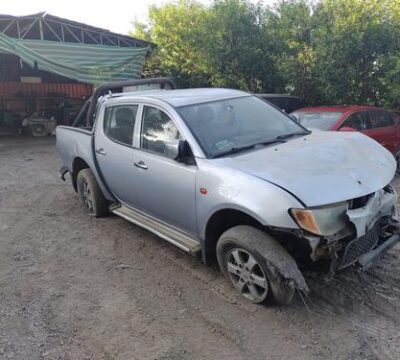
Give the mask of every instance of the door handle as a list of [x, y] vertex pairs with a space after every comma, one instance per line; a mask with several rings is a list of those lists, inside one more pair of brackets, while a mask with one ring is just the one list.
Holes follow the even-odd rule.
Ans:
[[142, 161], [140, 161], [136, 163], [135, 161], [134, 165], [135, 167], [140, 168], [146, 170], [148, 169], [147, 165]]
[[97, 149], [95, 150], [97, 154], [104, 156], [106, 155], [106, 153], [104, 149], [102, 148]]

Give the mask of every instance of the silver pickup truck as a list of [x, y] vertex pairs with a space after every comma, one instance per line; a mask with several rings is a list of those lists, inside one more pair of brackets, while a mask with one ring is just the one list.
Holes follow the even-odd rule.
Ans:
[[64, 165], [61, 171], [62, 179], [68, 172], [89, 216], [99, 217], [113, 213], [152, 232], [187, 252], [200, 257], [207, 264], [216, 260], [225, 276], [240, 293], [255, 303], [288, 304], [297, 290], [307, 292], [308, 287], [300, 269], [311, 264], [318, 264], [330, 274], [352, 265], [365, 269], [371, 266], [400, 239], [396, 214], [396, 194], [390, 183], [395, 174], [396, 163], [392, 155], [376, 142], [361, 134], [353, 133], [310, 131], [264, 100], [242, 91], [210, 88], [176, 90], [170, 79], [153, 79], [106, 84], [98, 88], [71, 127], [57, 126], [57, 147]]

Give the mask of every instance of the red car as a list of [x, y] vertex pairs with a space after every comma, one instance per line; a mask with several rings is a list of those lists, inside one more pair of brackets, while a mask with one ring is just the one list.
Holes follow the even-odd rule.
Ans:
[[400, 115], [385, 109], [369, 106], [363, 106], [353, 105], [351, 106], [327, 106], [304, 108], [297, 110], [291, 114], [304, 126], [308, 128], [315, 128], [323, 130], [340, 131], [359, 131], [375, 140], [385, 147], [395, 156], [398, 166], [398, 174], [400, 171]]

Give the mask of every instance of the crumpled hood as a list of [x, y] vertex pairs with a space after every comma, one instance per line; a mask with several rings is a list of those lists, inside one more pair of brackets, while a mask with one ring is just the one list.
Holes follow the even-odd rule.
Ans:
[[384, 187], [393, 179], [396, 168], [396, 163], [392, 154], [375, 141], [359, 133], [355, 133], [313, 131], [311, 135], [290, 139], [285, 143], [267, 146], [262, 148], [219, 158], [214, 160], [222, 165], [230, 167], [273, 183], [285, 189], [297, 197], [307, 206], [316, 206], [334, 203], [370, 194]]

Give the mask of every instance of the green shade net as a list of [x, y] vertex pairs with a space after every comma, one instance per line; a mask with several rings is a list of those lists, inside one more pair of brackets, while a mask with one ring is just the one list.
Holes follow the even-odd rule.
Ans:
[[44, 40], [29, 40], [12, 38], [0, 33], [0, 52], [12, 54], [19, 56], [23, 61], [33, 67], [36, 62], [39, 69], [57, 74], [86, 83], [95, 84], [111, 81], [140, 78], [146, 54], [149, 49], [148, 47], [123, 47], [100, 45], [66, 43]]

